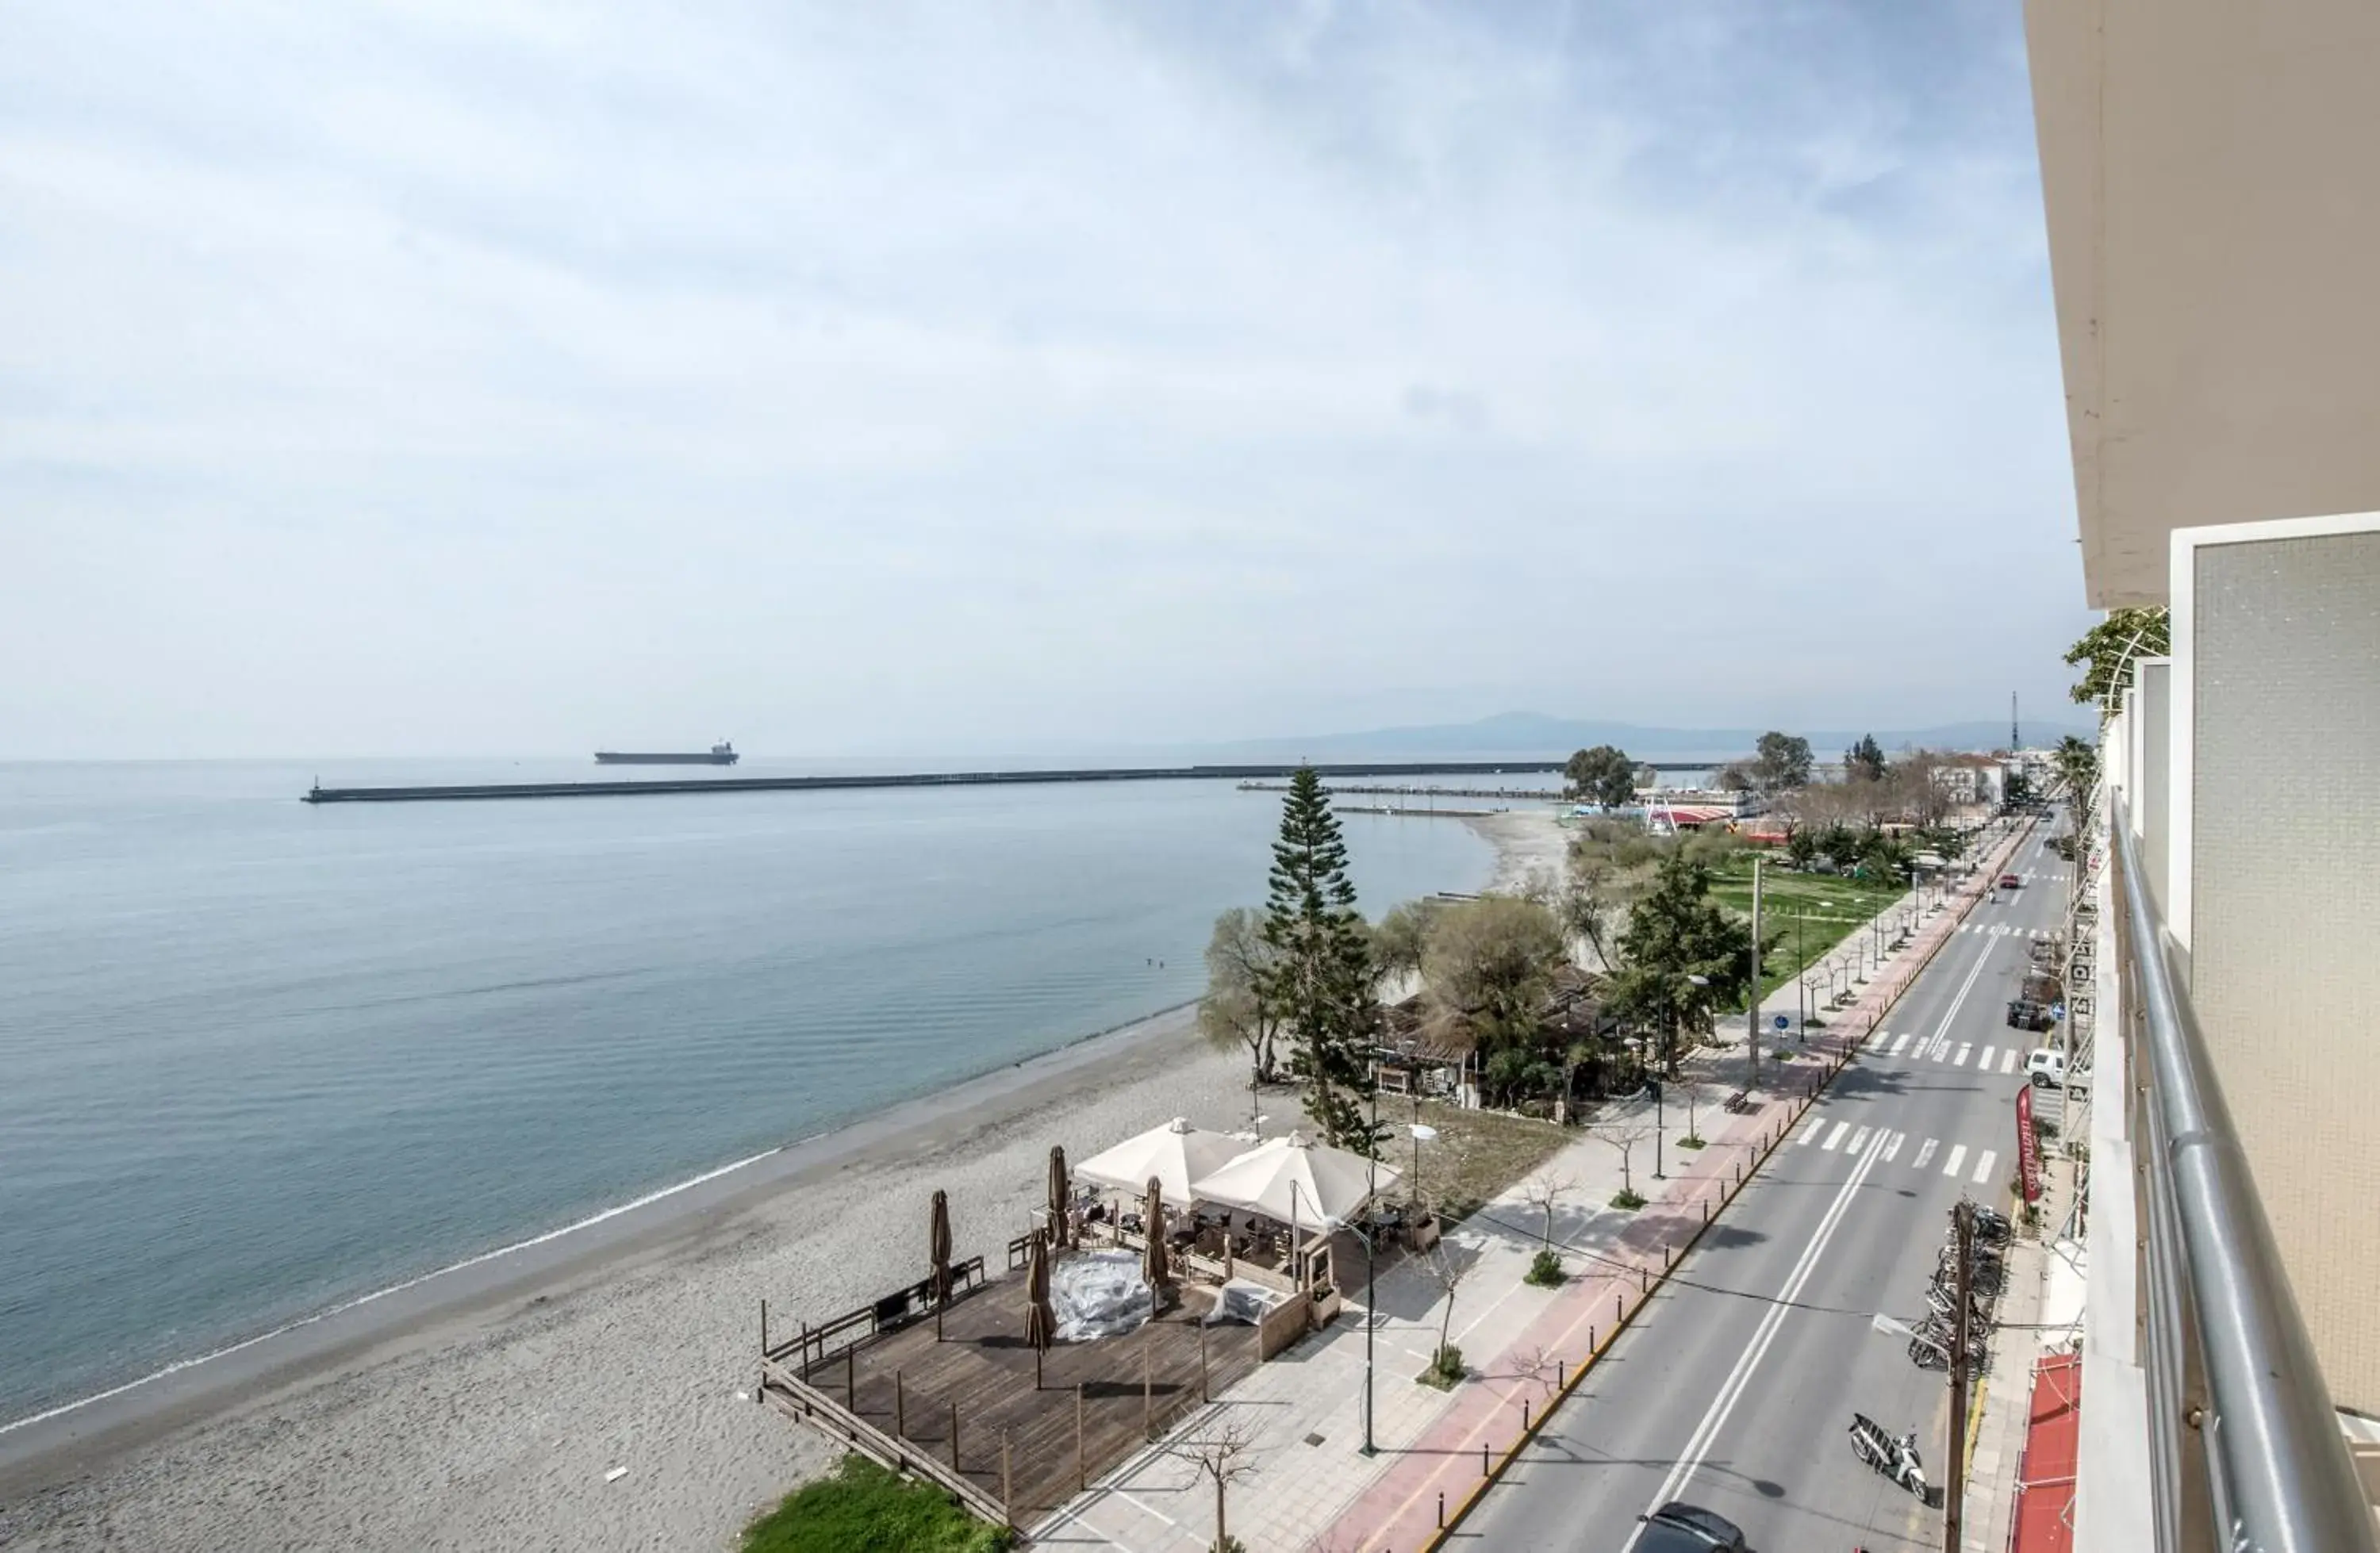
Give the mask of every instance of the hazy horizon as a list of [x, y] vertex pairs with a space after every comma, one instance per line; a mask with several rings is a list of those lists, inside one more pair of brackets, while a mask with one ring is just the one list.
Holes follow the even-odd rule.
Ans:
[[650, 5], [206, 8], [32, 0], [0, 23], [0, 759], [384, 757], [710, 743], [836, 758], [907, 751], [1188, 746], [1469, 720], [1520, 706], [1676, 726], [1920, 726], [2063, 707], [2062, 649], [2089, 625], [2072, 560], [2074, 509], [2020, 17], [2009, 6], [1524, 7], [1488, 12], [1253, 5], [679, 11]]

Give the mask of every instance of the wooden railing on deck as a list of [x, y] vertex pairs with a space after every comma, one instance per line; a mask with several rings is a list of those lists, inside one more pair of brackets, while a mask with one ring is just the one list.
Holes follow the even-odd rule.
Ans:
[[926, 1478], [958, 1499], [968, 1511], [997, 1526], [1011, 1526], [1007, 1506], [945, 1463], [905, 1444], [870, 1425], [777, 1360], [762, 1359], [762, 1399], [786, 1414], [836, 1435], [856, 1450], [892, 1470]]

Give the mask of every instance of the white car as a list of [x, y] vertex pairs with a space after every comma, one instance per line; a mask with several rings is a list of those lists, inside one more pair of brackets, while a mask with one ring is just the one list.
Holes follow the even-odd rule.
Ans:
[[2026, 1060], [2025, 1071], [2029, 1083], [2036, 1086], [2061, 1085], [2065, 1077], [2065, 1059], [2063, 1053], [2055, 1049], [2041, 1049], [2031, 1053]]

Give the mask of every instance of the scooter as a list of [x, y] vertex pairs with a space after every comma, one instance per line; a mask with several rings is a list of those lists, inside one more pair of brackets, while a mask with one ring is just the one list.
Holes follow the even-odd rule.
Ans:
[[1855, 1413], [1850, 1429], [1855, 1456], [1923, 1500], [1929, 1500], [1930, 1492], [1919, 1457], [1913, 1430], [1897, 1438], [1874, 1421]]

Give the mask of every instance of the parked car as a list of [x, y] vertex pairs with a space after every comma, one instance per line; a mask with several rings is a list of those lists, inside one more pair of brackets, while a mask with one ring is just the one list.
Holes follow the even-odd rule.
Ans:
[[2047, 1031], [2057, 1025], [2047, 1005], [2021, 998], [2010, 1001], [2007, 1004], [2006, 1024], [2011, 1027], [2030, 1031]]
[[1640, 1519], [1644, 1528], [1633, 1545], [1637, 1553], [1750, 1553], [1742, 1529], [1715, 1512], [1680, 1501], [1671, 1501]]
[[[2019, 875], [2013, 872], [2003, 872], [1998, 880], [1998, 888], [2013, 890], [2021, 887], [2022, 881]], [[1748, 949], [1744, 953], [1749, 954]]]
[[2063, 1083], [2065, 1076], [2065, 1057], [2057, 1049], [2041, 1049], [2031, 1053], [2026, 1060], [2025, 1071], [2029, 1083], [2036, 1086], [2056, 1086]]

